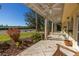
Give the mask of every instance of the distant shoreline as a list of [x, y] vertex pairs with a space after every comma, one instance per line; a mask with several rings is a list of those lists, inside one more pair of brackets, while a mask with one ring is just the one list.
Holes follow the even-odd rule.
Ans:
[[[34, 31], [34, 29], [21, 29], [21, 32], [29, 32]], [[0, 30], [0, 34], [6, 33], [7, 29], [5, 30]]]

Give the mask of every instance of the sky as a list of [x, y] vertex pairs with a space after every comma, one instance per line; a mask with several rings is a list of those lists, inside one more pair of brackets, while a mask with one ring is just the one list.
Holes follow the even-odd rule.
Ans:
[[0, 12], [0, 25], [3, 24], [3, 25], [16, 26], [26, 26], [25, 22], [25, 18], [24, 14], [29, 12], [30, 10], [28, 7], [23, 4], [19, 3], [5, 3], [1, 4], [0, 2], [1, 7]]

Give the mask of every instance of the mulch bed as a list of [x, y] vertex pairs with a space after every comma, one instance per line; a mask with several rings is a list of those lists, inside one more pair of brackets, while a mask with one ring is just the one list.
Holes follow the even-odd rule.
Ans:
[[11, 41], [7, 43], [3, 42], [5, 43], [1, 42], [0, 43], [0, 56], [15, 56], [23, 51], [25, 51], [23, 50], [31, 46], [32, 45], [33, 45], [32, 39], [28, 38], [29, 39], [21, 39], [23, 43], [21, 46], [17, 47], [11, 44], [13, 43]]

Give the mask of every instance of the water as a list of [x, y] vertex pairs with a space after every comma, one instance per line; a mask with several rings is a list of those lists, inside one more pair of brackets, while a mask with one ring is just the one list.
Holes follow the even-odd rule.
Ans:
[[[28, 30], [30, 29], [21, 29], [21, 32], [29, 32], [34, 31], [32, 29]], [[8, 31], [6, 30], [0, 30], [0, 34], [6, 33]]]
[[6, 30], [0, 30], [0, 34], [6, 33]]

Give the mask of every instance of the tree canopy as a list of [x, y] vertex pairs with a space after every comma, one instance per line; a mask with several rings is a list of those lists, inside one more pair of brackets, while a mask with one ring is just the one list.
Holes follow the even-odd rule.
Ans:
[[[43, 30], [44, 29], [44, 18], [40, 15], [34, 11], [32, 10], [30, 12], [27, 13], [25, 13], [25, 21], [26, 21], [26, 23], [29, 26], [29, 28], [34, 28], [35, 29], [37, 25], [37, 30]], [[38, 15], [36, 16], [36, 15]], [[37, 18], [36, 18], [37, 17]], [[37, 21], [37, 22], [36, 22]]]

